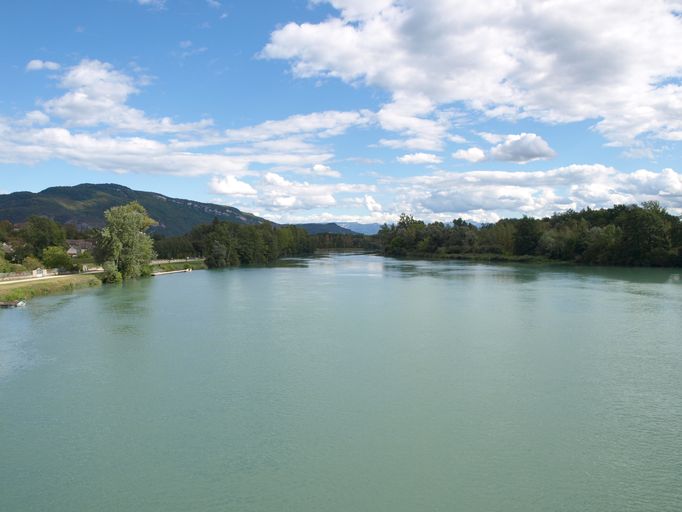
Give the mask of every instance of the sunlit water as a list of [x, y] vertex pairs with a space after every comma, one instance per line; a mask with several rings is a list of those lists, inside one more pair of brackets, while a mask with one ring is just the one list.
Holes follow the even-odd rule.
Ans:
[[399, 261], [364, 255], [338, 255], [299, 261], [277, 268], [246, 268], [171, 275], [96, 290], [32, 300], [26, 308], [0, 311], [0, 511], [682, 511], [682, 282], [674, 270], [588, 269]]

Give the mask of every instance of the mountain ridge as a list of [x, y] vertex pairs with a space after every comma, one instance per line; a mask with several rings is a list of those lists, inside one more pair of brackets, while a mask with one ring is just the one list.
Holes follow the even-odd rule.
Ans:
[[104, 223], [104, 211], [112, 207], [137, 200], [158, 223], [151, 231], [163, 235], [170, 236], [183, 234], [191, 230], [195, 225], [210, 223], [215, 218], [243, 224], [258, 224], [269, 221], [233, 207], [171, 197], [155, 192], [139, 191], [114, 183], [96, 184], [84, 183], [73, 186], [61, 186], [49, 187], [37, 193], [22, 191], [0, 195], [0, 219], [6, 219], [16, 224], [24, 222], [33, 215], [47, 216], [61, 223], [74, 223], [80, 228], [102, 227]]

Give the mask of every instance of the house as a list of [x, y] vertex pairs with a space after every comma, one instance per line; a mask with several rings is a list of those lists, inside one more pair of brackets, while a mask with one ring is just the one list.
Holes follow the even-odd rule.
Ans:
[[14, 252], [14, 248], [9, 244], [4, 242], [0, 244], [0, 251], [1, 251], [6, 255], [12, 254]]
[[72, 257], [76, 257], [81, 255], [85, 252], [93, 253], [92, 252], [94, 248], [94, 243], [90, 240], [71, 239], [67, 239], [66, 241], [69, 247], [68, 246], [67, 254]]

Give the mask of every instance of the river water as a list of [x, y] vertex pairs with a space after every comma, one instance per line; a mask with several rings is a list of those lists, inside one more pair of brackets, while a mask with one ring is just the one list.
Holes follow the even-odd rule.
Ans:
[[592, 269], [400, 261], [367, 255], [332, 255], [293, 261], [274, 268], [243, 268], [172, 275], [33, 300], [24, 309], [0, 310], [0, 510], [5, 511], [527, 511], [682, 511], [682, 282], [678, 271], [655, 269]]

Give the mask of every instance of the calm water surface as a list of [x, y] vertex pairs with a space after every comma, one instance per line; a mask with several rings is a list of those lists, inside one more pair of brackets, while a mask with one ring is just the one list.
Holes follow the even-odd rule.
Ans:
[[0, 311], [0, 510], [5, 511], [593, 511], [682, 511], [682, 280], [671, 270], [543, 268], [432, 262], [405, 262], [364, 255], [335, 255], [296, 262], [288, 267], [239, 269], [170, 275], [102, 289], [33, 300], [25, 309]]

